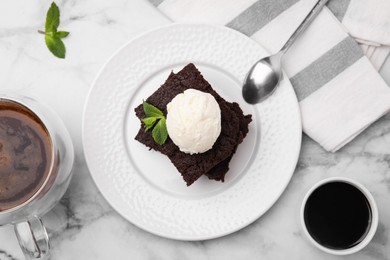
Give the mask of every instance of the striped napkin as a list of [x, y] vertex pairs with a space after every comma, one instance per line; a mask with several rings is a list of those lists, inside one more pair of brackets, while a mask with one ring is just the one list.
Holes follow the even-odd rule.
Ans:
[[[359, 134], [373, 122], [390, 110], [390, 90], [364, 52], [374, 51], [369, 45], [369, 39], [361, 39], [362, 44], [361, 48], [355, 39], [349, 36], [347, 27], [353, 16], [350, 10], [350, 0], [332, 0], [324, 9], [310, 26], [299, 38], [284, 57], [283, 62], [284, 69], [291, 81], [299, 101], [302, 115], [303, 131], [327, 150], [333, 152], [339, 149]], [[235, 29], [249, 36], [259, 43], [271, 53], [277, 52], [317, 1], [314, 0], [195, 0], [148, 0], [174, 22], [205, 23], [223, 25]], [[380, 67], [387, 54], [382, 50], [378, 55], [382, 59], [376, 59], [376, 68]], [[371, 2], [386, 1], [390, 0], [371, 0], [365, 2], [366, 7]], [[345, 18], [349, 14], [346, 24], [341, 23]], [[376, 47], [380, 47], [381, 43], [376, 43]]]
[[[352, 0], [347, 7], [344, 16], [340, 17], [340, 19], [347, 29], [350, 35], [353, 36], [356, 41], [359, 42], [365, 54], [371, 61], [376, 69], [379, 69], [390, 52], [390, 0]], [[332, 3], [337, 1], [335, 0]]]

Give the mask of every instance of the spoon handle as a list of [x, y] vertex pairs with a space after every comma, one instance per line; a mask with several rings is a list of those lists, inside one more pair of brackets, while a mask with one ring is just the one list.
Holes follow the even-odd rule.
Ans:
[[298, 27], [290, 37], [281, 49], [280, 52], [284, 53], [283, 54], [287, 52], [290, 47], [299, 35], [306, 29], [314, 18], [319, 14], [323, 7], [328, 1], [329, 0], [318, 0], [314, 7], [312, 9], [307, 15]]

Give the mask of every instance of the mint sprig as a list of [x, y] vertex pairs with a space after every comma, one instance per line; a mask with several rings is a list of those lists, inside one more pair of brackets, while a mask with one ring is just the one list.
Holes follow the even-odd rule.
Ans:
[[64, 44], [61, 39], [67, 37], [69, 34], [69, 32], [63, 31], [58, 31], [58, 27], [60, 23], [60, 12], [58, 6], [53, 1], [50, 7], [47, 12], [46, 19], [45, 27], [45, 31], [38, 30], [38, 32], [45, 35], [45, 41], [48, 48], [56, 57], [61, 58], [65, 58], [66, 53], [66, 49]]
[[143, 102], [143, 109], [145, 113], [146, 117], [142, 119], [141, 119], [145, 126], [145, 132], [151, 129], [152, 131], [152, 136], [154, 140], [157, 144], [162, 145], [166, 142], [168, 135], [166, 124], [166, 119], [162, 111], [160, 110], [156, 107], [144, 101]]

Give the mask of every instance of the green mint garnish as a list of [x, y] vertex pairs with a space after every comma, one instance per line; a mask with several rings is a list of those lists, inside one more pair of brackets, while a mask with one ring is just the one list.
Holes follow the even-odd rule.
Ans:
[[67, 37], [69, 34], [69, 32], [63, 31], [57, 31], [58, 27], [60, 23], [60, 12], [58, 6], [53, 2], [47, 12], [45, 27], [45, 31], [38, 30], [38, 32], [45, 35], [45, 41], [48, 48], [56, 57], [61, 58], [65, 58], [66, 51], [65, 46], [61, 39]]
[[161, 118], [154, 127], [152, 131], [152, 134], [154, 141], [160, 145], [164, 144], [168, 136], [168, 134], [166, 124], [166, 120], [165, 118]]
[[146, 117], [142, 119], [142, 121], [145, 125], [145, 131], [152, 129], [152, 136], [155, 142], [160, 145], [164, 144], [167, 139], [168, 135], [166, 124], [166, 119], [161, 110], [160, 110], [156, 107], [144, 101], [143, 102], [143, 109], [145, 113]]

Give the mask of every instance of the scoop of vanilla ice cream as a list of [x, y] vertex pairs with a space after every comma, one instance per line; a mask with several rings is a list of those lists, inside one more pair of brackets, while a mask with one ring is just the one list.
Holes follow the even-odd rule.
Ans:
[[221, 132], [221, 111], [218, 103], [212, 95], [195, 89], [187, 89], [182, 93], [175, 96], [167, 106], [167, 114], [166, 123], [168, 134], [174, 143], [179, 147], [180, 151], [191, 154], [202, 153], [210, 149], [211, 149]]

